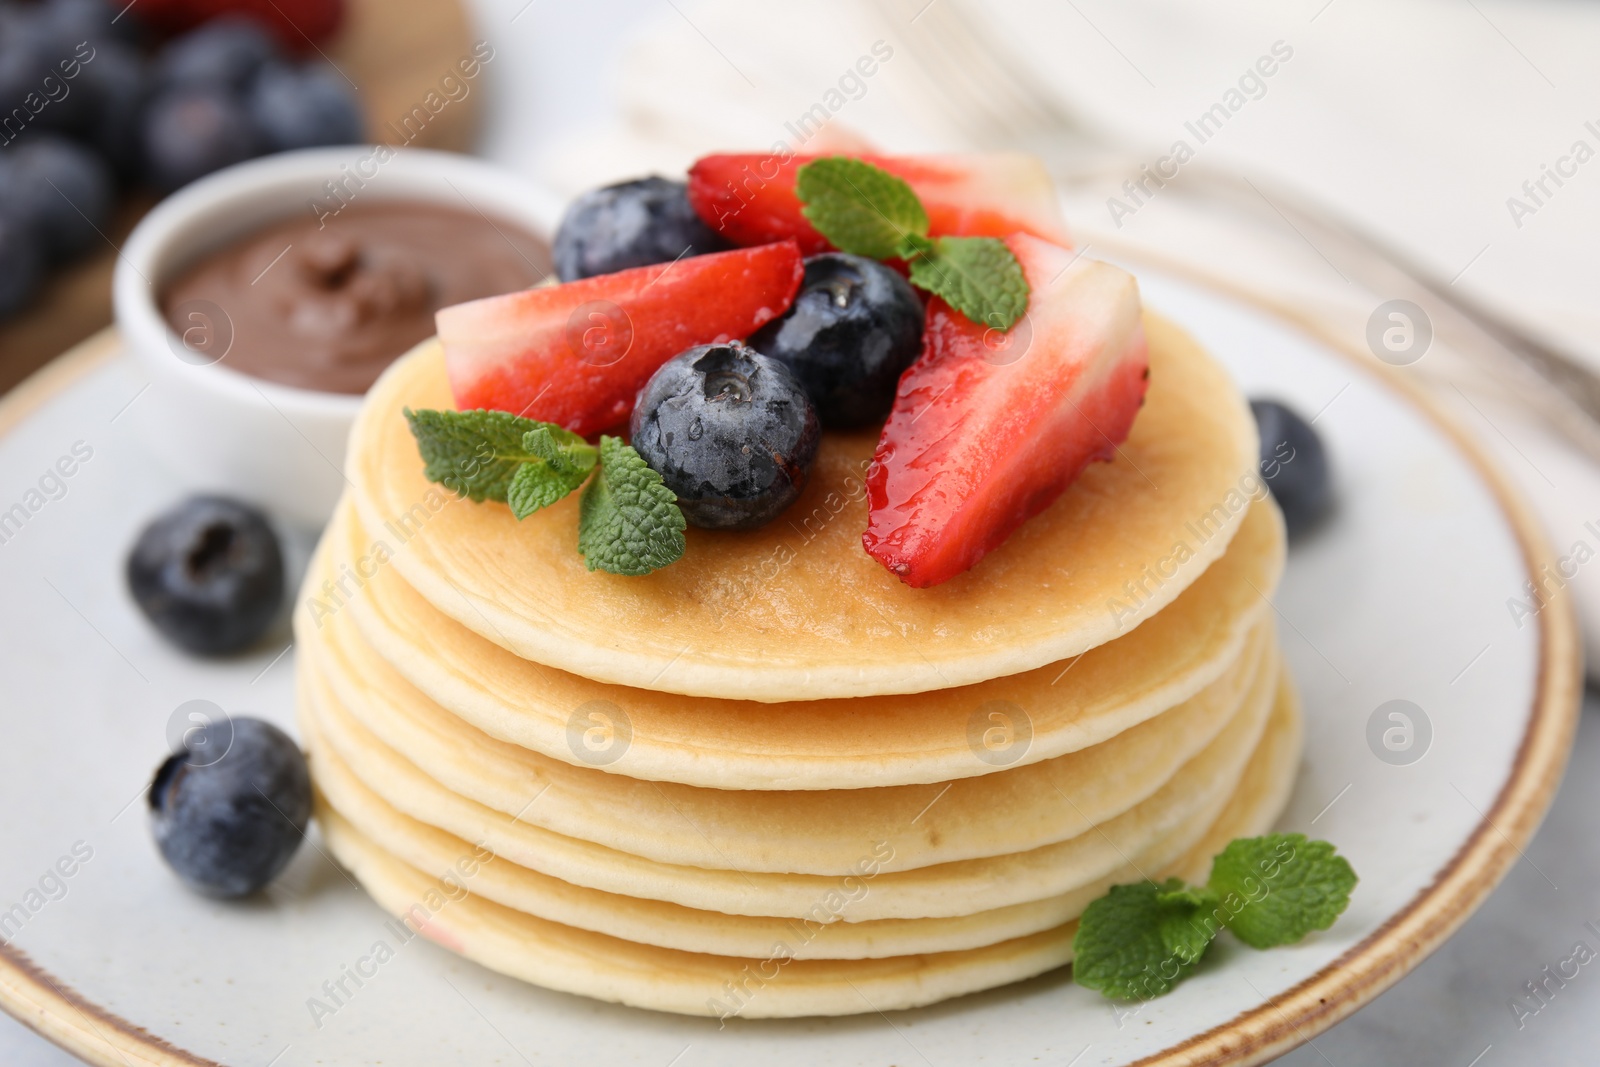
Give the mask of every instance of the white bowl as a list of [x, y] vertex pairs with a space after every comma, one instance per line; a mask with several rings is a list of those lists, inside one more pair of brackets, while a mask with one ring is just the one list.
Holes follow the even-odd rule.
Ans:
[[149, 386], [127, 412], [152, 451], [186, 482], [248, 499], [291, 521], [319, 527], [326, 521], [344, 484], [343, 465], [348, 433], [362, 397], [290, 387], [235, 372], [223, 361], [202, 365], [171, 330], [158, 305], [159, 292], [178, 273], [203, 256], [270, 223], [301, 213], [316, 214], [314, 204], [328, 202], [327, 182], [341, 182], [355, 201], [424, 200], [505, 219], [548, 241], [559, 219], [560, 205], [554, 197], [519, 176], [470, 157], [425, 150], [348, 146], [285, 153], [234, 166], [196, 182], [163, 201], [141, 221], [125, 244], [115, 270], [113, 291], [116, 321], [126, 346], [149, 378]]

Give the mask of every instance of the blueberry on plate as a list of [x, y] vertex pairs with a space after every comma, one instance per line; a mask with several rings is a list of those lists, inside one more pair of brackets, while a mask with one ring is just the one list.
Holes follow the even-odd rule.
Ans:
[[30, 228], [4, 207], [4, 182], [0, 180], [0, 318], [4, 318], [22, 309], [33, 295], [39, 281], [42, 267], [36, 244]]
[[222, 655], [243, 649], [260, 637], [276, 617], [284, 597], [284, 567], [278, 539], [260, 511], [235, 500], [217, 496], [194, 496], [180, 503], [145, 526], [126, 561], [126, 577], [134, 600], [157, 630], [179, 647], [198, 655]]
[[141, 153], [147, 182], [155, 188], [169, 192], [221, 168], [251, 159], [260, 153], [260, 140], [244, 104], [227, 91], [208, 86], [168, 90], [152, 101], [142, 117]]
[[553, 242], [553, 260], [558, 275], [563, 282], [727, 249], [731, 246], [703, 222], [688, 203], [686, 184], [654, 176], [591, 190], [575, 200], [566, 210]]
[[[212, 722], [201, 728], [209, 736], [188, 738], [183, 749], [167, 758], [158, 769], [146, 793], [153, 835], [164, 860], [190, 889], [208, 896], [227, 898], [245, 896], [265, 886], [286, 866], [303, 840], [311, 812], [311, 784], [305, 757], [287, 734], [271, 724], [249, 716]], [[218, 759], [209, 754], [219, 749], [224, 752]]]
[[1333, 501], [1332, 483], [1328, 461], [1322, 441], [1312, 426], [1286, 405], [1272, 399], [1251, 399], [1250, 406], [1257, 423], [1260, 439], [1260, 468], [1267, 485], [1283, 513], [1289, 536], [1293, 538], [1311, 529], [1328, 513]]
[[805, 390], [786, 365], [739, 342], [692, 347], [661, 366], [641, 390], [631, 421], [631, 444], [677, 496], [686, 521], [696, 526], [715, 529], [751, 529], [769, 522], [800, 495], [819, 446], [820, 430], [815, 410]]
[[108, 167], [92, 150], [58, 135], [43, 134], [31, 137], [0, 157], [0, 198], [13, 217], [26, 220], [45, 262], [64, 263], [102, 243], [114, 202], [114, 182]]
[[903, 276], [874, 260], [843, 253], [828, 253], [806, 258], [803, 283], [790, 309], [781, 317], [769, 323], [749, 339], [750, 346], [789, 365], [811, 396], [823, 426], [832, 429], [855, 429], [883, 421], [890, 411], [900, 375], [921, 353], [924, 312], [922, 302]]
[[247, 98], [247, 104], [256, 127], [262, 134], [267, 150], [278, 151], [320, 146], [359, 143], [365, 139], [364, 124], [359, 104], [348, 84], [331, 69], [269, 65], [257, 78]]
[[265, 65], [278, 56], [278, 48], [268, 32], [251, 20], [236, 16], [223, 16], [209, 21], [198, 28], [170, 42], [156, 59], [156, 77], [165, 88], [204, 87], [235, 93], [243, 92]]

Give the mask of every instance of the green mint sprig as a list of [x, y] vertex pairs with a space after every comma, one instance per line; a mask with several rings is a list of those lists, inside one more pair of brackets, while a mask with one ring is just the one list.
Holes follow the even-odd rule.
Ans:
[[902, 179], [862, 160], [846, 157], [828, 157], [807, 162], [796, 173], [796, 193], [804, 204], [802, 212], [818, 232], [839, 250], [880, 260], [903, 259], [910, 264], [910, 282], [938, 296], [975, 323], [1008, 331], [1026, 310], [1030, 288], [1018, 260], [1001, 239], [987, 237], [928, 237], [930, 219], [912, 187]]
[[456, 411], [406, 408], [404, 412], [425, 464], [425, 477], [477, 502], [506, 502], [519, 520], [570, 495], [588, 482], [580, 499], [578, 545], [589, 569], [631, 576], [643, 575], [674, 562], [684, 554], [686, 522], [672, 492], [632, 447], [613, 437], [601, 436], [598, 447], [560, 426], [492, 410]]
[[1084, 911], [1074, 941], [1074, 975], [1076, 982], [1114, 999], [1145, 1000], [1166, 994], [1194, 970], [1222, 927], [1230, 930], [1244, 943], [1258, 950], [1298, 942], [1311, 931], [1328, 929], [1345, 909], [1358, 879], [1350, 864], [1328, 842], [1309, 840], [1299, 833], [1235, 839], [1216, 857], [1206, 886], [1186, 886], [1180, 879], [1116, 886]]

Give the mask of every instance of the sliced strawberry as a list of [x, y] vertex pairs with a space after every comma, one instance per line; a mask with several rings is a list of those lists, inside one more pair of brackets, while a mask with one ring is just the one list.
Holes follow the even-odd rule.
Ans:
[[296, 53], [310, 52], [314, 45], [331, 37], [344, 21], [345, 0], [141, 0], [133, 14], [138, 21], [164, 35], [183, 33], [212, 18], [225, 15], [240, 16], [255, 21], [273, 33], [282, 45]]
[[927, 588], [971, 568], [1027, 520], [1053, 502], [1091, 461], [1110, 459], [1128, 434], [1147, 388], [1148, 362], [1137, 281], [1110, 264], [1075, 258], [1066, 250], [1020, 233], [1007, 239], [1032, 288], [1026, 316], [1005, 335], [975, 324], [936, 297], [928, 307], [924, 353], [901, 377], [896, 399], [867, 476], [869, 527], [862, 539], [867, 552], [911, 586]]
[[435, 318], [454, 395], [459, 409], [492, 408], [558, 424], [586, 437], [614, 427], [627, 420], [639, 389], [664, 362], [690, 346], [745, 337], [789, 308], [802, 280], [803, 266], [799, 249], [792, 241], [705, 255], [470, 302], [440, 310]]
[[[1023, 153], [932, 156], [860, 155], [856, 157], [901, 177], [913, 187], [928, 214], [932, 235], [1005, 236], [1020, 231], [1060, 245], [1071, 245], [1053, 185], [1039, 160]], [[747, 246], [793, 238], [807, 256], [832, 248], [806, 219], [795, 191], [795, 171], [816, 156], [742, 155], [710, 155], [697, 161], [689, 172], [688, 193], [692, 205], [701, 218], [735, 244]]]

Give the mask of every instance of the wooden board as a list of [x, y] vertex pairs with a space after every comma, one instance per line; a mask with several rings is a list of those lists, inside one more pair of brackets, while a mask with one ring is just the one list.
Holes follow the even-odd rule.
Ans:
[[[410, 134], [400, 123], [433, 92], [444, 98], [438, 86], [459, 60], [470, 55], [474, 41], [472, 24], [461, 0], [347, 0], [347, 20], [337, 39], [323, 50], [357, 87], [366, 114], [369, 137], [376, 142], [459, 151], [471, 149], [486, 78], [481, 73], [464, 97], [450, 101], [424, 124], [413, 122]], [[156, 199], [140, 193], [123, 204], [106, 233], [107, 246], [53, 276], [41, 286], [28, 311], [0, 322], [0, 392], [6, 391], [50, 359], [112, 322], [111, 280], [119, 246]]]

